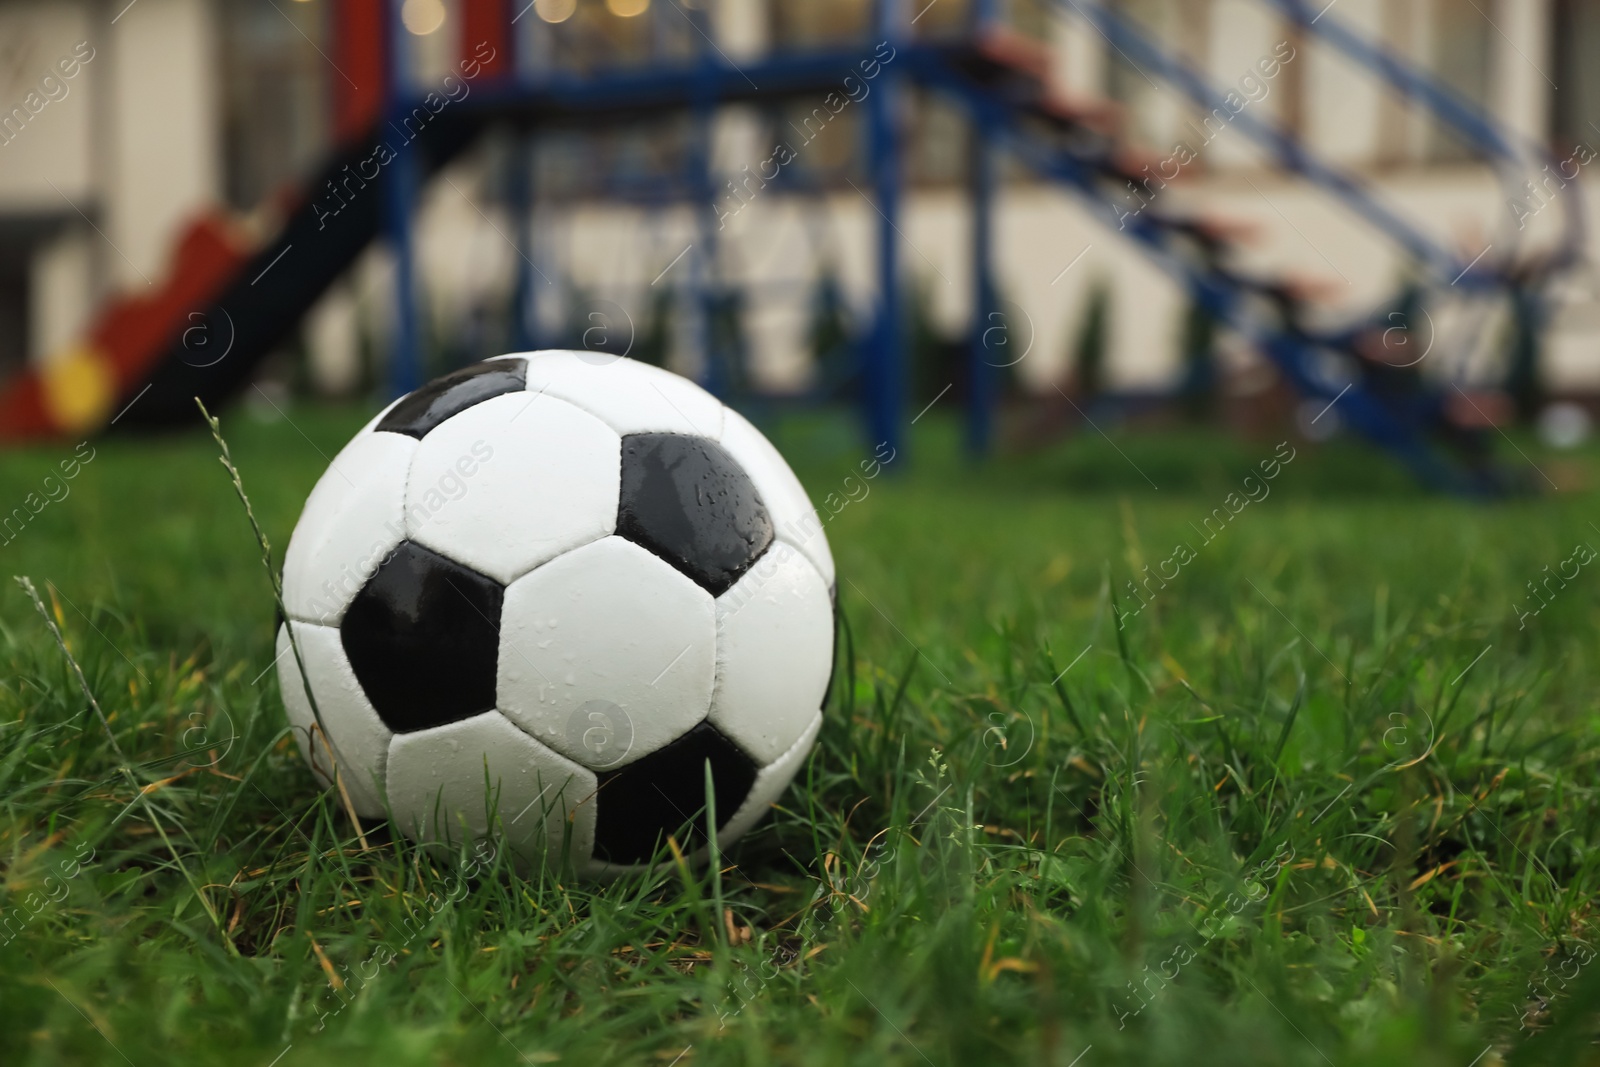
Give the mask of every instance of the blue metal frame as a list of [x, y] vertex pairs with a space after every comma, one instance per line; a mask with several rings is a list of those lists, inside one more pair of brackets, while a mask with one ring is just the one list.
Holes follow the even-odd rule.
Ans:
[[[1282, 166], [1306, 177], [1335, 193], [1373, 226], [1407, 249], [1416, 259], [1447, 280], [1459, 276], [1467, 263], [1376, 200], [1357, 178], [1312, 156], [1299, 141], [1245, 110], [1235, 112], [1226, 104], [1227, 96], [1180, 59], [1169, 54], [1149, 40], [1129, 18], [1094, 0], [1058, 0], [1058, 6], [1069, 6], [1085, 15], [1113, 46], [1125, 54], [1136, 66], [1151, 68], [1156, 75], [1172, 83], [1208, 112], [1228, 116], [1228, 125], [1273, 151]], [[1468, 284], [1495, 288], [1498, 284], [1489, 271], [1479, 271]]]
[[1268, 4], [1281, 10], [1303, 29], [1324, 39], [1351, 58], [1372, 70], [1408, 98], [1423, 104], [1456, 129], [1492, 160], [1520, 163], [1521, 157], [1510, 139], [1472, 103], [1445, 85], [1417, 70], [1380, 45], [1366, 40], [1343, 25], [1337, 15], [1327, 18], [1329, 4], [1318, 11], [1303, 0], [1264, 0]]
[[[1404, 96], [1423, 105], [1472, 143], [1486, 159], [1508, 172], [1518, 170], [1526, 160], [1548, 163], [1556, 162], [1544, 144], [1529, 142], [1519, 146], [1473, 103], [1439, 81], [1420, 72], [1377, 43], [1366, 40], [1343, 25], [1337, 17], [1326, 19], [1327, 9], [1315, 12], [1305, 0], [1264, 0], [1287, 13], [1303, 29], [1320, 37], [1378, 75]], [[1563, 246], [1556, 264], [1569, 267], [1582, 262], [1586, 230], [1583, 224], [1583, 199], [1574, 186], [1562, 199], [1568, 223], [1563, 236]]]
[[539, 279], [534, 264], [535, 250], [533, 205], [536, 139], [519, 130], [514, 132], [509, 148], [511, 155], [508, 178], [508, 189], [514, 236], [518, 259], [514, 266], [515, 272], [511, 347], [520, 351], [531, 351], [539, 347], [539, 336], [537, 286]]
[[970, 127], [971, 144], [969, 186], [973, 272], [972, 285], [973, 310], [968, 362], [967, 447], [974, 456], [988, 454], [992, 444], [997, 372], [989, 342], [994, 330], [1003, 341], [1003, 365], [1011, 363], [1011, 347], [1018, 339], [999, 306], [994, 260], [994, 217], [996, 193], [996, 158], [987, 127], [975, 122]]
[[1078, 192], [1106, 225], [1139, 242], [1161, 267], [1185, 283], [1201, 304], [1219, 320], [1250, 337], [1302, 395], [1339, 403], [1342, 418], [1371, 440], [1395, 454], [1424, 482], [1457, 492], [1474, 493], [1482, 488], [1442, 463], [1414, 420], [1405, 420], [1349, 381], [1327, 377], [1319, 357], [1331, 347], [1329, 340], [1259, 313], [1268, 285], [1199, 264], [1181, 248], [1179, 231], [1157, 213], [1147, 211], [1129, 218], [1108, 195], [1097, 162], [1040, 141], [1023, 126], [1021, 113], [997, 95], [983, 92], [951, 73], [938, 76], [937, 85], [964, 100], [974, 123], [998, 139], [1034, 172], [1062, 183]]
[[[867, 132], [876, 210], [879, 217], [877, 241], [878, 309], [869, 343], [863, 354], [864, 401], [871, 444], [887, 444], [898, 456], [904, 448], [905, 399], [907, 390], [897, 221], [901, 197], [901, 141], [900, 118], [903, 69], [891, 64], [880, 75], [881, 80], [867, 100], [868, 113]], [[877, 0], [875, 25], [879, 35], [898, 51], [910, 48], [901, 29], [905, 24], [902, 0]]]
[[723, 340], [716, 321], [719, 310], [718, 244], [721, 224], [715, 208], [721, 191], [715, 186], [711, 158], [720, 75], [732, 71], [731, 66], [717, 63], [708, 47], [713, 30], [706, 12], [699, 7], [683, 12], [696, 31], [696, 61], [693, 74], [692, 107], [693, 121], [687, 182], [697, 201], [697, 247], [689, 253], [687, 264], [691, 291], [690, 309], [705, 361], [701, 374], [701, 384], [714, 395], [725, 399], [730, 388], [724, 371], [729, 355], [721, 349]]
[[[421, 181], [420, 144], [403, 145], [390, 165], [390, 179], [386, 186], [383, 208], [385, 230], [394, 259], [395, 309], [395, 333], [393, 350], [387, 370], [390, 395], [397, 397], [412, 391], [422, 383], [421, 337], [414, 262], [413, 218]], [[409, 37], [400, 18], [403, 0], [390, 0], [387, 42], [390, 72], [385, 119], [392, 124], [409, 113], [409, 94], [404, 90], [402, 73], [408, 50]]]
[[[1103, 150], [1052, 143], [1035, 135], [1027, 102], [975, 80], [963, 65], [977, 54], [970, 40], [936, 43], [911, 40], [905, 0], [875, 0], [874, 27], [897, 50], [863, 103], [876, 230], [878, 302], [870, 333], [860, 346], [863, 408], [869, 435], [903, 453], [908, 388], [899, 248], [903, 188], [901, 115], [907, 84], [914, 80], [952, 94], [969, 108], [972, 133], [971, 211], [973, 320], [968, 349], [967, 445], [981, 456], [992, 442], [997, 375], [984, 338], [999, 300], [994, 264], [996, 149], [1002, 144], [1038, 174], [1076, 189], [1100, 215], [1187, 284], [1199, 302], [1219, 320], [1252, 336], [1294, 385], [1309, 396], [1340, 400], [1343, 418], [1397, 454], [1425, 480], [1455, 488], [1474, 487], [1438, 460], [1421, 430], [1422, 415], [1398, 411], [1324, 371], [1328, 351], [1348, 351], [1360, 329], [1318, 336], [1288, 318], [1260, 314], [1264, 300], [1276, 299], [1271, 282], [1241, 277], [1209, 259], [1197, 264], [1181, 222], [1148, 210], [1130, 218], [1114, 202], [1114, 165]], [[689, 112], [696, 128], [682, 178], [633, 191], [642, 203], [687, 198], [698, 205], [699, 233], [689, 272], [707, 359], [705, 384], [715, 393], [728, 391], [711, 318], [720, 293], [714, 274], [717, 216], [710, 158], [710, 125], [718, 105], [828, 90], [862, 57], [860, 46], [771, 55], [737, 67], [699, 43], [691, 60], [581, 75], [514, 66], [515, 78], [477, 87], [452, 115], [462, 121], [581, 122], [594, 114]], [[1433, 270], [1479, 291], [1503, 292], [1511, 281], [1499, 270], [1480, 267], [1463, 279], [1461, 260], [1378, 202], [1355, 178], [1314, 158], [1296, 141], [1250, 114], [1228, 110], [1230, 125], [1272, 149], [1282, 164], [1324, 186]], [[1328, 20], [1310, 16], [1303, 0], [1266, 0], [1352, 54], [1408, 94], [1432, 107], [1499, 163], [1517, 160], [1516, 148], [1487, 119], [1434, 82]], [[414, 288], [412, 214], [424, 164], [415, 150], [397, 154], [384, 222], [396, 259], [397, 331], [389, 385], [398, 394], [420, 382], [420, 327]], [[1091, 20], [1117, 49], [1175, 84], [1205, 108], [1226, 107], [1226, 98], [1197, 73], [1144, 38], [1129, 21], [1095, 0], [1056, 0]], [[517, 332], [521, 345], [537, 344], [532, 253], [532, 184], [528, 157], [535, 131], [514, 149], [512, 203], [519, 243]], [[973, 0], [970, 36], [975, 41], [1000, 22], [1000, 0]], [[390, 113], [407, 113], [416, 100], [397, 75], [390, 87]], [[392, 0], [394, 68], [405, 51], [397, 0]], [[810, 192], [800, 181], [788, 192]]]

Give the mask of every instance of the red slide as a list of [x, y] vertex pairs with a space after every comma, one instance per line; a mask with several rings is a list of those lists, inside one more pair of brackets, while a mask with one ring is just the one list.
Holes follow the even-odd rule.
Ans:
[[[387, 0], [338, 0], [332, 11], [335, 63], [348, 77], [333, 79], [336, 150], [310, 182], [276, 196], [284, 220], [269, 239], [254, 239], [221, 211], [208, 212], [190, 222], [178, 237], [166, 272], [153, 289], [111, 297], [71, 352], [24, 371], [0, 388], [0, 443], [100, 432], [110, 426], [183, 424], [196, 417], [192, 397], [220, 401], [248, 384], [252, 367], [281, 343], [325, 290], [379, 232], [385, 183], [377, 180], [358, 203], [331, 220], [315, 210], [318, 196], [351, 164], [369, 157], [379, 137], [389, 85]], [[509, 0], [467, 0], [461, 7], [463, 42], [492, 42], [494, 59], [481, 65], [480, 78], [508, 73], [510, 14]], [[456, 154], [478, 132], [471, 122], [442, 121], [415, 142], [425, 175]]]

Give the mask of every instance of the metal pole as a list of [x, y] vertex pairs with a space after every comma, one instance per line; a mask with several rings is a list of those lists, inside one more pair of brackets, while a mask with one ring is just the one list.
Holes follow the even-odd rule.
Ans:
[[695, 192], [697, 241], [688, 262], [691, 295], [687, 305], [695, 319], [700, 351], [704, 354], [704, 365], [701, 370], [701, 384], [716, 397], [725, 398], [727, 387], [721, 336], [716, 321], [719, 300], [718, 295], [717, 257], [719, 222], [717, 208], [719, 190], [715, 185], [710, 156], [715, 110], [708, 102], [697, 105], [694, 125], [690, 187]]
[[[971, 125], [969, 192], [971, 202], [973, 310], [968, 366], [967, 449], [974, 458], [986, 456], [991, 450], [997, 371], [1014, 360], [1013, 346], [1019, 339], [1000, 309], [994, 271], [993, 213], [996, 190], [996, 163], [994, 146], [985, 123], [973, 121]], [[1001, 23], [1004, 17], [1002, 0], [974, 0], [972, 12], [976, 38]]]
[[538, 278], [533, 266], [535, 251], [533, 177], [536, 140], [534, 131], [513, 128], [509, 170], [510, 204], [513, 216], [513, 229], [519, 255], [516, 264], [515, 287], [510, 340], [513, 350], [528, 351], [538, 348], [537, 291]]
[[1022, 339], [1013, 335], [1012, 326], [998, 307], [997, 288], [994, 277], [993, 219], [995, 188], [995, 160], [991, 140], [981, 123], [971, 123], [970, 195], [972, 236], [973, 313], [968, 364], [967, 448], [975, 458], [988, 454], [992, 439], [992, 416], [996, 393], [997, 368], [1007, 366], [1015, 357], [1012, 347]]
[[[510, 128], [509, 198], [514, 236], [518, 253], [508, 342], [513, 349], [520, 351], [536, 350], [539, 345], [537, 285], [540, 279], [535, 265], [536, 245], [535, 184], [538, 126], [530, 124], [526, 127], [515, 125]], [[505, 70], [509, 84], [524, 90], [532, 84], [541, 56], [536, 47], [524, 48], [529, 34], [544, 24], [533, 18], [527, 26], [517, 27], [510, 10], [513, 5], [501, 3], [499, 11], [507, 56]]]
[[[420, 331], [415, 284], [414, 246], [412, 233], [413, 213], [421, 176], [420, 143], [401, 143], [388, 172], [384, 188], [384, 224], [395, 262], [395, 334], [388, 372], [390, 395], [396, 398], [417, 388], [421, 383]], [[390, 77], [385, 111], [391, 118], [391, 130], [403, 130], [403, 101], [405, 94], [406, 33], [399, 17], [400, 0], [394, 0], [387, 7], [388, 37], [391, 47]]]
[[716, 71], [712, 52], [705, 45], [714, 29], [704, 9], [695, 9], [688, 15], [699, 31], [696, 55], [697, 84], [691, 147], [689, 155], [689, 188], [697, 206], [696, 245], [689, 258], [690, 296], [687, 305], [695, 320], [695, 331], [704, 362], [700, 375], [702, 385], [715, 396], [726, 398], [727, 386], [721, 340], [716, 322], [719, 291], [717, 264], [718, 230], [722, 227], [716, 205], [721, 191], [716, 185], [711, 153], [716, 115]]
[[[973, 295], [971, 336], [969, 342], [966, 448], [973, 457], [986, 456], [991, 449], [996, 388], [996, 367], [1008, 365], [1014, 357], [1012, 325], [1000, 311], [994, 273], [993, 211], [996, 188], [994, 148], [985, 123], [973, 120], [969, 127], [971, 136], [969, 186], [972, 227], [971, 241]], [[1004, 14], [1000, 0], [974, 0], [971, 13], [975, 39], [1002, 22]]]
[[[863, 354], [863, 386], [868, 430], [872, 445], [887, 444], [899, 455], [904, 446], [902, 433], [906, 392], [898, 246], [898, 219], [901, 189], [898, 120], [902, 88], [899, 67], [890, 64], [885, 66], [883, 79], [867, 100], [869, 152], [879, 225], [878, 230], [878, 312], [871, 338]], [[876, 21], [879, 34], [891, 47], [904, 46], [900, 0], [878, 0]]]

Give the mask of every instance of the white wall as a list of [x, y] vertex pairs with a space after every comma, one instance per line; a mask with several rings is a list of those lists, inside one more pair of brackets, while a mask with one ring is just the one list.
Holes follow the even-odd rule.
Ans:
[[[1302, 64], [1305, 81], [1305, 139], [1324, 159], [1344, 165], [1358, 165], [1370, 162], [1380, 153], [1379, 117], [1386, 91], [1385, 86], [1357, 62], [1313, 35], [1301, 42], [1301, 55], [1294, 61]], [[1389, 0], [1345, 0], [1335, 9], [1341, 21], [1371, 40], [1384, 42], [1384, 6]]]
[[1064, 4], [1053, 6], [1050, 16], [1052, 59], [1051, 76], [1056, 92], [1067, 99], [1098, 98], [1104, 94], [1106, 53], [1103, 40], [1095, 29]]
[[[21, 108], [25, 117], [0, 137], [0, 211], [72, 212], [64, 197], [76, 200], [91, 196], [95, 188], [93, 140], [96, 92], [107, 73], [106, 32], [90, 27], [86, 4], [70, 0], [0, 4], [0, 45], [6, 60], [0, 67], [0, 122], [10, 116], [13, 108]], [[75, 77], [65, 77], [58, 63], [76, 70]], [[91, 56], [85, 65], [78, 56]]]
[[765, 5], [758, 0], [713, 0], [710, 9], [711, 33], [729, 60], [735, 63], [760, 56], [768, 46], [768, 30]]
[[98, 294], [96, 244], [102, 239], [85, 224], [70, 224], [43, 245], [34, 255], [30, 273], [30, 360], [39, 363], [64, 357], [92, 320]]
[[31, 358], [42, 361], [61, 356], [84, 331], [108, 289], [141, 290], [164, 279], [181, 225], [216, 201], [219, 187], [219, 86], [214, 67], [216, 44], [209, 0], [143, 0], [129, 7], [57, 0], [0, 5], [0, 42], [13, 46], [16, 59], [0, 72], [0, 108], [38, 109], [9, 143], [0, 144], [0, 214], [64, 218], [65, 228], [37, 248], [30, 269]]
[[1493, 20], [1495, 31], [1489, 42], [1492, 50], [1490, 91], [1496, 117], [1507, 127], [1526, 138], [1542, 144], [1548, 124], [1550, 93], [1557, 91], [1549, 57], [1550, 0], [1494, 0], [1488, 6], [1488, 16]]
[[100, 192], [105, 211], [104, 231], [118, 253], [107, 261], [113, 281], [123, 287], [143, 286], [165, 274], [172, 247], [184, 221], [220, 198], [219, 83], [215, 73], [216, 41], [208, 0], [139, 0], [106, 31], [110, 42], [106, 59], [111, 82], [104, 136], [108, 145], [108, 168]]
[[[1256, 0], [1213, 0], [1210, 19], [1209, 60], [1207, 64], [1213, 84], [1222, 92], [1235, 91], [1246, 76], [1259, 76], [1259, 63], [1273, 56], [1275, 48], [1286, 39], [1284, 22], [1271, 7]], [[1231, 126], [1202, 151], [1209, 167], [1258, 167], [1266, 157], [1252, 140]], [[1248, 103], [1245, 112], [1258, 121], [1275, 123], [1282, 94], [1282, 74], [1261, 103]], [[1195, 134], [1187, 124], [1183, 134], [1185, 141]]]

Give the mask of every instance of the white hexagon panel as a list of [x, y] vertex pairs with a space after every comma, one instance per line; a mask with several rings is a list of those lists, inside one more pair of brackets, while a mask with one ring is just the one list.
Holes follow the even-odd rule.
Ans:
[[833, 611], [828, 589], [815, 568], [800, 551], [779, 541], [731, 588], [717, 598], [717, 682], [709, 721], [762, 764], [774, 761], [789, 749], [815, 718], [825, 696], [829, 678], [813, 669], [817, 662], [831, 662], [833, 642]]
[[616, 766], [662, 747], [703, 720], [710, 709], [715, 667], [715, 622], [711, 595], [649, 551], [624, 538], [613, 536], [570, 552], [513, 582], [506, 590], [500, 641], [498, 695], [501, 710], [535, 737], [574, 760], [599, 770]]
[[594, 774], [545, 747], [493, 711], [464, 720], [394, 737], [388, 760], [387, 788], [394, 817], [404, 831], [415, 839], [457, 846], [497, 834], [523, 862], [564, 854], [583, 862], [592, 851], [596, 784]]
[[358, 814], [376, 819], [384, 815], [384, 778], [388, 748], [393, 735], [374, 710], [345, 655], [336, 628], [294, 622], [294, 638], [304, 662], [324, 730], [319, 728], [290, 641], [288, 624], [280, 625], [276, 644], [283, 699], [302, 755], [324, 785], [333, 786], [335, 768]]
[[444, 423], [424, 437], [412, 463], [405, 504], [407, 536], [445, 554], [504, 584], [567, 551], [610, 534], [616, 526], [620, 441], [617, 434], [596, 417], [563, 400], [524, 392], [495, 397]]
[[[286, 601], [341, 774], [363, 816], [392, 810], [403, 833], [434, 842], [500, 834], [521, 864], [566, 863], [590, 874], [613, 873], [661, 860], [671, 837], [685, 853], [702, 856], [710, 818], [725, 845], [752, 826], [782, 792], [814, 741], [832, 667], [832, 560], [803, 490], [766, 438], [699, 387], [664, 370], [597, 353], [518, 353], [462, 368], [407, 395], [362, 429], [312, 493], [285, 560]], [[304, 744], [311, 717], [284, 629], [280, 634], [279, 681], [304, 754], [325, 773], [327, 760]]]
[[283, 600], [289, 616], [301, 621], [335, 626], [367, 577], [404, 536], [403, 513], [406, 483], [417, 442], [401, 436], [362, 431], [340, 452], [313, 489], [289, 542], [284, 561]]
[[651, 432], [691, 435], [719, 440], [723, 429], [724, 406], [713, 396], [686, 379], [668, 371], [610, 354], [569, 350], [538, 353], [529, 357], [527, 390], [567, 400], [601, 419], [620, 435]]

